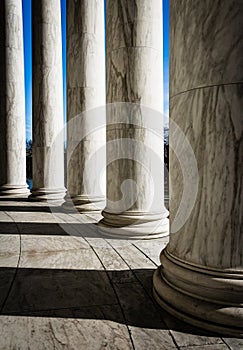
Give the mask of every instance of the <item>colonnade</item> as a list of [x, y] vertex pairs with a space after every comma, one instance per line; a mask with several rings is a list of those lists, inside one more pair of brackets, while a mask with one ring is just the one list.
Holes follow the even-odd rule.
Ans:
[[[170, 113], [171, 123], [170, 178], [171, 186], [170, 209], [171, 231], [169, 243], [161, 254], [161, 264], [154, 276], [154, 296], [160, 305], [174, 315], [187, 322], [228, 335], [242, 336], [243, 313], [242, 308], [243, 299], [242, 176], [243, 147], [242, 142], [242, 45], [243, 6], [240, 0], [200, 1], [173, 0], [171, 4], [170, 55]], [[168, 213], [163, 204], [163, 120], [161, 112], [163, 108], [162, 0], [106, 0], [106, 51], [104, 44], [104, 6], [101, 0], [67, 1], [67, 150], [71, 149], [67, 170], [67, 190], [64, 207], [69, 209], [73, 206], [81, 212], [102, 210], [103, 219], [99, 223], [100, 234], [131, 238], [155, 238], [168, 235]], [[62, 69], [60, 0], [32, 0], [33, 39], [33, 186], [29, 199], [43, 201], [63, 200], [65, 193], [64, 181]], [[6, 0], [0, 2], [0, 99], [1, 103], [0, 114], [0, 194], [16, 196], [26, 194], [25, 173], [25, 133], [23, 41], [21, 0]], [[99, 157], [95, 158], [101, 147], [106, 148], [106, 196], [100, 192], [98, 183]], [[193, 152], [196, 170], [192, 166], [189, 178], [185, 178], [180, 163], [187, 151], [187, 143]], [[184, 198], [183, 187], [188, 180], [191, 184], [190, 200], [195, 194], [195, 202], [188, 213], [189, 201], [180, 206]], [[99, 115], [104, 118], [105, 128], [92, 124]], [[96, 130], [83, 136], [80, 143], [78, 134], [84, 130]], [[181, 208], [186, 221], [176, 219]], [[92, 155], [95, 161], [89, 162]]]

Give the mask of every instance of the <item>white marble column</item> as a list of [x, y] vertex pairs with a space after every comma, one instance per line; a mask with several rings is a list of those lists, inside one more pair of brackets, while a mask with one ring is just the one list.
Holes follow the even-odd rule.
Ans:
[[168, 235], [168, 212], [164, 206], [163, 171], [163, 70], [162, 47], [163, 43], [162, 32], [162, 1], [158, 0], [149, 1], [145, 0], [106, 0], [106, 34], [107, 103], [112, 105], [107, 105], [107, 200], [106, 207], [102, 213], [104, 217], [99, 224], [100, 230], [105, 234], [118, 237], [137, 238], [153, 238]]
[[28, 193], [26, 182], [26, 169], [25, 130], [25, 103], [24, 80], [23, 36], [22, 7], [22, 0], [2, 0], [0, 4], [0, 195], [23, 195]]
[[[105, 81], [104, 6], [104, 1], [100, 0], [67, 0], [67, 122], [67, 143], [68, 147], [67, 160], [67, 193], [65, 207], [71, 209], [74, 205], [79, 212], [88, 211], [100, 211], [104, 208], [105, 202], [104, 195], [105, 189], [101, 190], [100, 177], [101, 165], [99, 160], [100, 154], [99, 150], [103, 148], [103, 154], [105, 154]], [[104, 164], [103, 168], [105, 168], [105, 157], [102, 157]], [[97, 125], [97, 121], [100, 127], [96, 129]]]
[[63, 101], [62, 56], [61, 19], [60, 0], [32, 0], [32, 33], [33, 81], [32, 85], [33, 87], [33, 186], [32, 193], [30, 197], [31, 200], [61, 200], [64, 196], [65, 192], [64, 183], [64, 146], [62, 134], [60, 134], [63, 129]]
[[[172, 193], [170, 200], [171, 231], [169, 244], [161, 254], [161, 266], [154, 275], [154, 296], [160, 305], [175, 316], [194, 325], [229, 336], [243, 336], [243, 248], [242, 222], [243, 204], [242, 200], [243, 170], [242, 164], [243, 154], [243, 128], [242, 119], [243, 97], [243, 63], [242, 59], [243, 43], [243, 2], [238, 0], [204, 1], [198, 0], [194, 1], [180, 0], [171, 2], [171, 18], [170, 103], [170, 117], [181, 129], [192, 146], [197, 162], [199, 181], [196, 202], [188, 219], [184, 225], [175, 227], [174, 222], [180, 203], [183, 186], [188, 179], [183, 179], [179, 162], [174, 153], [170, 152], [170, 174]], [[176, 140], [173, 127], [170, 134], [170, 141], [174, 146], [177, 142], [183, 147], [182, 139]]]

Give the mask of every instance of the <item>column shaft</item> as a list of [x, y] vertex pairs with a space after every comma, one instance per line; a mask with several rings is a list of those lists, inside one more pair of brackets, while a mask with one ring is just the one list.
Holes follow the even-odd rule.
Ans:
[[64, 147], [62, 131], [63, 131], [63, 102], [62, 55], [61, 22], [60, 0], [33, 0], [32, 4], [33, 66], [33, 170], [33, 187], [30, 199], [35, 200], [59, 200], [64, 197]]
[[[178, 160], [174, 152], [170, 152], [170, 175], [172, 194], [170, 202], [171, 234], [169, 244], [161, 254], [161, 265], [154, 277], [154, 294], [156, 299], [163, 307], [176, 316], [188, 322], [210, 330], [233, 336], [243, 336], [243, 279], [242, 192], [243, 170], [242, 166], [243, 152], [242, 124], [243, 86], [242, 52], [243, 48], [243, 2], [236, 0], [223, 0], [215, 2], [178, 0], [171, 2], [171, 12], [170, 115], [172, 121], [178, 125], [193, 148], [198, 167], [199, 181], [196, 202], [187, 221], [175, 230], [174, 223], [178, 212], [183, 186], [188, 179], [183, 179]], [[178, 142], [183, 147], [183, 139], [175, 140], [176, 134], [172, 128], [170, 132], [170, 142], [174, 145]], [[183, 203], [184, 209], [187, 203]]]
[[25, 105], [24, 80], [23, 34], [22, 11], [22, 0], [5, 0], [0, 2], [0, 130], [1, 134], [0, 139], [0, 195], [20, 195], [28, 193], [26, 182], [26, 161], [25, 138]]
[[[105, 154], [105, 66], [104, 21], [104, 2], [99, 0], [67, 0], [67, 118], [68, 122], [67, 127], [68, 143], [67, 166], [67, 193], [65, 207], [71, 209], [73, 204], [80, 211], [94, 211], [104, 209], [104, 189], [100, 182], [100, 178], [101, 164], [98, 158], [99, 151], [103, 146], [103, 154]], [[105, 158], [102, 156], [103, 162], [103, 168], [105, 168]], [[97, 121], [100, 127], [97, 128]]]
[[100, 223], [100, 230], [109, 235], [121, 236], [133, 238], [148, 238], [168, 235], [168, 213], [164, 206], [163, 173], [163, 97], [162, 18], [162, 2], [158, 0], [146, 1], [124, 0], [126, 1], [106, 0], [106, 12], [107, 20], [106, 24], [107, 88], [107, 203], [103, 214], [104, 218]]

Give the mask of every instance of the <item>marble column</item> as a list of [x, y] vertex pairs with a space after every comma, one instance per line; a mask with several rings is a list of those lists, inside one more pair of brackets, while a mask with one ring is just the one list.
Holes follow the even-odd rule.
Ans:
[[40, 201], [61, 200], [64, 196], [65, 192], [64, 183], [64, 146], [62, 133], [64, 124], [63, 115], [63, 102], [62, 53], [61, 26], [61, 19], [60, 0], [32, 0], [32, 30], [33, 84], [32, 82], [33, 90], [33, 187], [30, 199]]
[[[184, 184], [188, 179], [182, 178], [179, 162], [174, 152], [170, 151], [170, 176], [172, 192], [170, 203], [171, 232], [168, 246], [161, 252], [161, 264], [154, 276], [154, 296], [160, 305], [175, 316], [194, 325], [230, 336], [243, 337], [243, 252], [242, 218], [243, 208], [242, 198], [243, 172], [242, 162], [243, 156], [243, 130], [242, 119], [243, 97], [243, 2], [238, 0], [202, 1], [177, 0], [171, 2], [170, 56], [170, 117], [181, 129], [192, 146], [197, 162], [199, 181], [196, 202], [187, 221], [182, 225], [174, 227], [174, 223], [180, 203]], [[169, 141], [174, 145], [178, 142], [183, 146], [183, 139], [175, 140], [176, 133], [172, 128]]]
[[106, 207], [102, 213], [104, 218], [99, 224], [100, 229], [104, 234], [113, 236], [138, 239], [143, 238], [153, 238], [168, 235], [168, 212], [164, 206], [163, 171], [163, 88], [162, 47], [163, 43], [162, 32], [162, 1], [158, 0], [149, 1], [145, 0], [106, 0], [106, 36], [107, 104], [107, 200]]
[[[67, 143], [68, 147], [67, 160], [67, 191], [66, 201], [63, 207], [72, 209], [74, 207], [81, 212], [90, 211], [100, 211], [104, 208], [105, 202], [104, 196], [105, 190], [100, 183], [100, 174], [102, 165], [99, 159], [100, 155], [99, 150], [103, 149], [103, 155], [105, 155], [105, 59], [104, 26], [104, 1], [98, 0], [67, 0], [67, 7], [67, 118], [68, 122], [67, 127]], [[103, 167], [105, 170], [105, 157], [102, 157], [103, 161]]]
[[26, 176], [25, 123], [25, 103], [24, 80], [23, 36], [22, 7], [22, 0], [4, 0], [0, 2], [0, 195], [23, 195], [28, 193], [26, 182]]

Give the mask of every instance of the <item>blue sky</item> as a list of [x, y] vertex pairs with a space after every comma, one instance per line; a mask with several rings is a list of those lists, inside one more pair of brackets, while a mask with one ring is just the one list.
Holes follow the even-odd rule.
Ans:
[[[24, 40], [24, 50], [25, 72], [25, 94], [26, 98], [25, 102], [26, 112], [26, 139], [32, 139], [32, 125], [31, 121], [32, 117], [32, 63], [31, 54], [32, 50], [31, 23], [31, 0], [22, 0], [23, 4], [23, 18]], [[169, 103], [168, 99], [169, 95], [169, 0], [163, 0], [163, 25], [164, 35], [163, 44], [164, 80], [164, 112], [168, 117], [168, 107]], [[63, 72], [63, 77], [64, 111], [64, 117], [66, 120], [66, 53], [66, 27], [65, 23], [66, 15], [66, 0], [61, 0], [62, 18], [62, 34]], [[166, 124], [168, 122], [165, 120]]]

